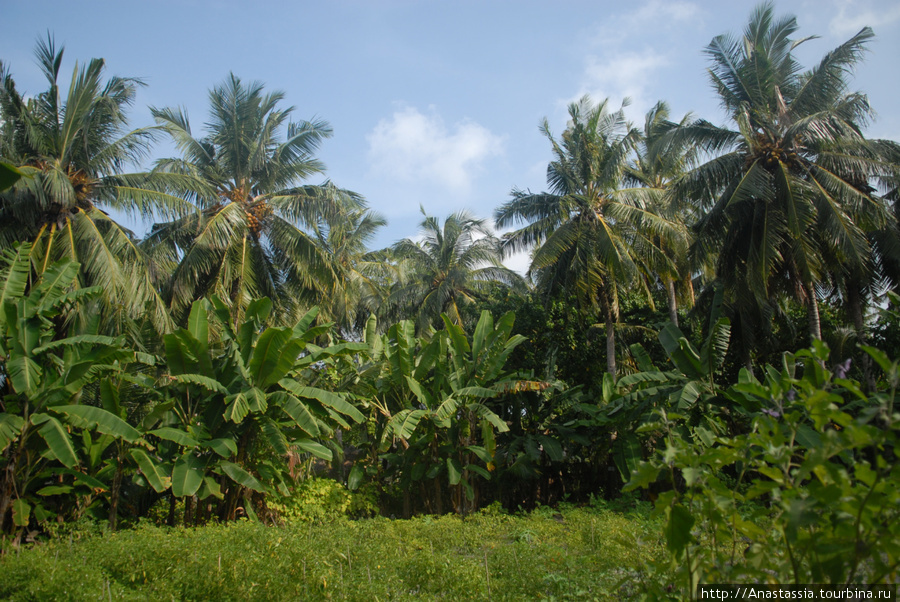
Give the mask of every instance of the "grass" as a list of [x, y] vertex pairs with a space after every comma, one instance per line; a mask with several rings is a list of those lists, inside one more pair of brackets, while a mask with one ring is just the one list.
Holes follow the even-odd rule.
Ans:
[[146, 527], [104, 535], [66, 536], [0, 558], [0, 598], [12, 600], [367, 600], [618, 600], [636, 595], [641, 566], [663, 554], [659, 525], [643, 512], [624, 514], [605, 509], [566, 508], [561, 510], [541, 509], [527, 516], [482, 513], [463, 519], [454, 516], [421, 517], [410, 520], [377, 519], [270, 527], [247, 521], [189, 529]]

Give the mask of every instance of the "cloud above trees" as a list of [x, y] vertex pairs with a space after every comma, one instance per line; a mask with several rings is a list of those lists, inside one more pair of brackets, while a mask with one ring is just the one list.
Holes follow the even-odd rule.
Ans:
[[414, 107], [404, 106], [396, 110], [390, 118], [381, 119], [367, 137], [368, 147], [368, 158], [370, 171], [383, 178], [407, 181], [431, 181], [459, 192], [467, 192], [476, 174], [484, 169], [485, 161], [504, 153], [504, 137], [496, 134], [471, 119], [464, 119], [448, 127], [435, 107], [431, 105], [425, 113]]

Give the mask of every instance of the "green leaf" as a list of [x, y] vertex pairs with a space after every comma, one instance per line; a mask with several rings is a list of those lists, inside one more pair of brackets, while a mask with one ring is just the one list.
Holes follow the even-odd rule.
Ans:
[[208, 316], [205, 300], [198, 300], [193, 303], [188, 320], [188, 331], [197, 343], [196, 354], [199, 356], [205, 356], [208, 352], [209, 333]]
[[73, 489], [73, 487], [69, 485], [59, 485], [55, 486], [51, 486], [43, 487], [35, 493], [40, 496], [45, 497], [55, 495], [62, 495], [70, 493]]
[[177, 332], [164, 335], [163, 339], [166, 353], [166, 362], [169, 369], [169, 373], [173, 376], [190, 373], [195, 373], [198, 365], [198, 360], [193, 350], [200, 345], [187, 331], [179, 331]]
[[149, 433], [165, 440], [170, 441], [187, 448], [194, 448], [200, 445], [197, 439], [196, 439], [186, 432], [180, 429], [169, 427], [165, 427], [149, 431]]
[[396, 436], [402, 439], [409, 439], [415, 431], [422, 417], [426, 414], [426, 410], [413, 410], [407, 409], [399, 412], [393, 417], [389, 423], [389, 428], [392, 429]]
[[222, 328], [221, 335], [224, 340], [229, 341], [236, 341], [237, 337], [232, 327], [230, 311], [227, 305], [216, 295], [212, 295], [208, 298], [212, 305], [214, 314]]
[[[41, 418], [44, 423], [39, 432], [47, 444], [53, 456], [65, 466], [71, 468], [79, 462], [72, 442], [68, 434], [60, 422], [52, 416], [45, 415]], [[36, 419], [38, 415], [33, 415], [32, 420]]]
[[638, 343], [634, 343], [629, 347], [631, 354], [640, 373], [645, 372], [653, 372], [657, 371], [648, 353], [643, 346]]
[[250, 302], [244, 315], [244, 321], [240, 326], [237, 333], [238, 339], [238, 345], [241, 356], [245, 364], [249, 362], [251, 354], [253, 350], [257, 335], [266, 321], [272, 306], [271, 300], [267, 298], [261, 298]]
[[172, 492], [174, 496], [179, 497], [191, 496], [197, 493], [203, 481], [203, 462], [190, 451], [181, 456], [174, 464], [172, 474]]
[[19, 355], [6, 362], [7, 371], [14, 391], [21, 394], [32, 395], [40, 385], [40, 382], [43, 372], [40, 366], [29, 357], [23, 355]]
[[462, 397], [466, 396], [471, 397], [476, 397], [481, 399], [488, 398], [493, 398], [498, 396], [501, 392], [496, 390], [478, 386], [470, 386], [461, 388], [455, 391], [455, 397]]
[[486, 406], [479, 403], [472, 403], [467, 406], [471, 410], [481, 419], [491, 424], [501, 433], [510, 431], [508, 425], [495, 413]]
[[458, 485], [461, 478], [462, 469], [459, 461], [453, 458], [447, 458], [446, 463], [450, 485]]
[[82, 345], [92, 347], [100, 346], [121, 347], [123, 340], [120, 338], [98, 335], [78, 335], [52, 341], [33, 350], [33, 355], [40, 355], [49, 351], [65, 347], [76, 347]]
[[493, 321], [493, 317], [488, 310], [483, 310], [478, 321], [474, 332], [472, 344], [472, 357], [477, 360], [480, 356], [481, 352], [484, 348], [488, 333], [493, 333], [494, 329]]
[[[314, 306], [302, 317], [294, 327], [293, 330], [295, 336], [300, 337], [304, 335], [317, 316], [319, 312], [318, 306]], [[373, 315], [370, 319], [374, 317]]]
[[212, 476], [204, 476], [203, 483], [197, 494], [197, 495], [200, 500], [204, 500], [211, 496], [220, 500], [224, 499], [224, 495], [218, 482]]
[[46, 312], [56, 305], [60, 298], [64, 296], [78, 275], [80, 264], [68, 258], [54, 262], [43, 274], [40, 280], [29, 296], [33, 299], [38, 298], [39, 302], [36, 311], [40, 314]]
[[3, 252], [3, 260], [8, 266], [0, 275], [0, 326], [0, 353], [6, 354], [3, 350], [3, 340], [6, 334], [6, 329], [5, 325], [7, 318], [3, 307], [6, 302], [10, 302], [10, 306], [23, 297], [27, 288], [31, 271], [30, 255], [32, 248], [31, 243], [21, 243], [13, 249], [8, 249]]
[[20, 416], [4, 412], [0, 414], [0, 454], [4, 453], [7, 447], [11, 442], [16, 440], [20, 435], [25, 422]]
[[860, 345], [859, 347], [872, 357], [882, 369], [887, 377], [891, 378], [892, 372], [896, 371], [896, 366], [890, 359], [886, 353], [879, 349], [870, 346]]
[[350, 491], [356, 491], [363, 482], [365, 475], [365, 470], [362, 464], [356, 462], [351, 469], [348, 478], [347, 486]]
[[106, 491], [108, 490], [108, 484], [103, 482], [92, 476], [75, 469], [65, 469], [62, 474], [69, 474], [73, 476], [77, 484], [83, 485], [93, 490]]
[[493, 458], [484, 447], [471, 445], [472, 446], [466, 446], [464, 449], [473, 453], [479, 459], [487, 464], [491, 462]]
[[311, 440], [298, 440], [293, 444], [306, 452], [326, 461], [332, 461], [333, 457], [332, 451], [322, 445]]
[[269, 395], [272, 402], [280, 406], [285, 413], [293, 420], [298, 427], [312, 437], [317, 437], [321, 434], [318, 422], [309, 410], [305, 404], [291, 394], [284, 392], [276, 392]]
[[245, 394], [250, 410], [256, 413], [264, 413], [268, 407], [266, 395], [263, 391], [256, 387], [253, 387], [245, 391]]
[[454, 397], [450, 396], [444, 400], [434, 413], [437, 420], [442, 421], [446, 420], [456, 413], [459, 403]]
[[680, 504], [676, 504], [666, 509], [667, 521], [665, 532], [667, 547], [674, 555], [679, 556], [685, 548], [693, 539], [691, 533], [695, 520], [689, 510]]
[[283, 431], [276, 422], [267, 417], [263, 417], [260, 421], [260, 429], [264, 438], [278, 455], [283, 456], [289, 453], [289, 444]]
[[449, 337], [456, 356], [461, 359], [470, 351], [470, 347], [464, 332], [460, 326], [453, 323], [447, 314], [440, 314], [445, 326], [445, 330]]
[[218, 438], [206, 441], [202, 444], [207, 447], [223, 458], [227, 458], [237, 454], [237, 446], [233, 439], [226, 438]]
[[167, 413], [173, 409], [175, 405], [175, 401], [168, 401], [161, 403], [157, 403], [142, 421], [140, 427], [143, 429], [147, 429], [158, 423]]
[[420, 404], [424, 405], [426, 407], [430, 407], [431, 405], [429, 398], [422, 388], [419, 382], [410, 376], [405, 376], [408, 385], [410, 390], [416, 397]]
[[141, 433], [116, 415], [104, 409], [91, 406], [79, 405], [54, 406], [54, 410], [65, 414], [70, 417], [74, 417], [95, 428], [100, 432], [133, 443], [141, 437]]
[[31, 507], [26, 500], [19, 498], [12, 502], [13, 518], [14, 525], [21, 527], [27, 527], [30, 519]]
[[553, 462], [560, 462], [564, 460], [563, 448], [559, 441], [552, 437], [545, 435], [538, 435], [538, 440], [540, 441], [544, 451]]
[[148, 455], [143, 449], [137, 448], [132, 448], [129, 453], [136, 463], [141, 472], [145, 477], [150, 485], [157, 493], [161, 493], [168, 489], [171, 485], [171, 480], [160, 467]]
[[284, 378], [294, 365], [305, 346], [303, 342], [293, 338], [293, 330], [286, 328], [268, 328], [260, 335], [248, 364], [248, 369], [254, 384], [264, 389]]
[[661, 469], [646, 461], [640, 461], [630, 475], [630, 479], [623, 488], [623, 491], [632, 491], [639, 488], [645, 488], [656, 481], [660, 474]]
[[634, 435], [620, 433], [613, 446], [613, 458], [622, 478], [623, 482], [629, 482], [632, 478], [633, 472], [637, 469], [642, 458], [642, 452], [640, 441]]
[[235, 482], [245, 487], [264, 494], [268, 489], [248, 472], [239, 466], [230, 462], [223, 461], [219, 463], [222, 471]]
[[426, 379], [431, 369], [441, 352], [441, 341], [439, 337], [435, 337], [431, 342], [423, 347], [416, 360], [416, 367], [412, 376], [418, 383]]
[[278, 382], [283, 388], [289, 391], [298, 397], [308, 399], [313, 399], [318, 401], [322, 404], [348, 416], [356, 422], [362, 422], [365, 418], [359, 410], [346, 401], [342, 396], [322, 389], [301, 386], [295, 381], [291, 379], [283, 379]]
[[228, 389], [215, 379], [200, 374], [190, 373], [183, 373], [171, 376], [174, 381], [183, 384], [191, 384], [200, 386], [210, 391], [228, 395]]
[[690, 378], [699, 379], [705, 376], [701, 365], [699, 356], [678, 328], [671, 323], [667, 323], [658, 333], [658, 338], [670, 359], [677, 369]]
[[236, 424], [240, 422], [248, 415], [250, 408], [242, 391], [224, 398], [227, 405], [223, 416], [226, 420], [230, 420]]
[[469, 471], [474, 472], [482, 477], [487, 480], [491, 479], [490, 473], [482, 467], [474, 464], [468, 464], [465, 468]]
[[29, 177], [24, 173], [16, 167], [6, 162], [0, 161], [0, 192], [10, 188], [23, 177]]

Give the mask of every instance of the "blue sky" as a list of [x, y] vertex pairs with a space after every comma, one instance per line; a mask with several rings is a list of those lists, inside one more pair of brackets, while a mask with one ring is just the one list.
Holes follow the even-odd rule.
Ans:
[[[335, 132], [318, 153], [334, 183], [361, 193], [390, 223], [374, 243], [380, 247], [416, 233], [420, 206], [440, 218], [461, 208], [489, 218], [497, 205], [507, 200], [511, 187], [543, 189], [550, 146], [537, 127], [546, 115], [555, 134], [565, 129], [566, 105], [586, 92], [597, 100], [607, 97], [617, 106], [625, 95], [633, 100], [626, 113], [638, 124], [656, 100], [667, 100], [676, 118], [690, 111], [720, 124], [724, 119], [707, 81], [704, 47], [716, 34], [741, 31], [756, 3], [742, 0], [528, 1], [456, 0], [452, 2], [389, 0], [273, 3], [202, 0], [138, 2], [33, 2], [4, 2], [0, 24], [0, 57], [11, 71], [21, 91], [32, 94], [46, 88], [32, 56], [36, 39], [51, 32], [66, 49], [65, 82], [76, 62], [103, 56], [110, 74], [141, 77], [147, 82], [131, 115], [134, 128], [152, 123], [147, 106], [186, 106], [196, 135], [206, 118], [208, 90], [233, 72], [244, 80], [261, 80], [268, 89], [282, 90], [297, 119], [324, 118]], [[806, 67], [868, 24], [877, 35], [852, 87], [867, 93], [879, 118], [868, 129], [869, 136], [900, 140], [900, 4], [894, 0], [780, 0], [775, 12], [797, 16], [801, 36], [821, 36], [798, 47], [797, 54]], [[155, 156], [173, 156], [170, 146], [159, 144]]]

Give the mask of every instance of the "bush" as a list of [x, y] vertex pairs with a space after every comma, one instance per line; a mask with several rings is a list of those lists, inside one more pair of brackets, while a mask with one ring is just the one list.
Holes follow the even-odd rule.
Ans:
[[900, 415], [894, 405], [900, 367], [879, 350], [865, 348], [885, 372], [888, 391], [866, 396], [857, 382], [844, 378], [843, 366], [833, 374], [824, 369], [829, 350], [820, 342], [810, 350], [786, 356], [780, 371], [768, 366], [762, 383], [744, 371], [740, 382], [729, 389], [727, 396], [752, 418], [751, 432], [706, 443], [681, 436], [682, 416], [657, 410], [657, 427], [667, 435], [665, 449], [635, 472], [627, 488], [646, 487], [659, 479], [679, 486], [657, 496], [656, 511], [666, 519], [664, 531], [670, 559], [657, 567], [655, 585], [649, 587], [653, 598], [693, 599], [700, 583], [895, 583], [900, 575], [900, 468], [895, 453], [900, 431]]
[[361, 487], [353, 492], [348, 491], [343, 485], [329, 478], [310, 478], [298, 484], [289, 496], [270, 497], [267, 501], [267, 508], [276, 515], [278, 521], [287, 524], [330, 521], [340, 518], [362, 518], [375, 516], [378, 512], [377, 495], [372, 485]]

